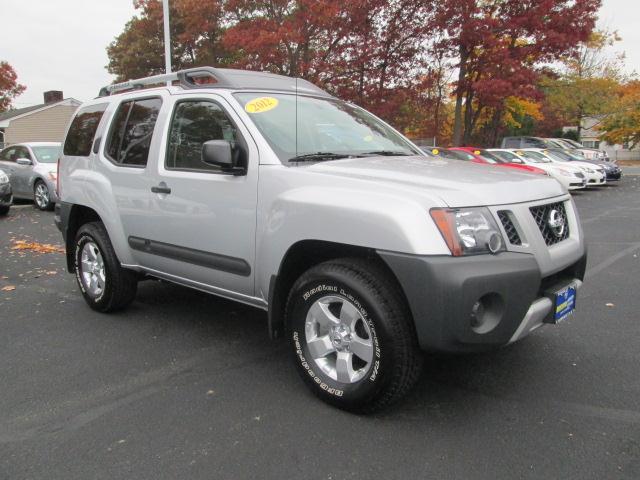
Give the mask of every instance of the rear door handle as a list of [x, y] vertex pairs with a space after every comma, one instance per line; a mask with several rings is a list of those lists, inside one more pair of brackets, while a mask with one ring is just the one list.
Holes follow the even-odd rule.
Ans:
[[151, 187], [151, 191], [154, 193], [161, 194], [170, 194], [172, 189], [162, 182], [160, 185]]

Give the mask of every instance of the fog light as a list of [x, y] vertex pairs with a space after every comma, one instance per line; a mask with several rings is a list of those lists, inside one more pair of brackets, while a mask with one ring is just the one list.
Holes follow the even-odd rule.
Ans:
[[480, 328], [483, 322], [484, 312], [484, 306], [481, 301], [477, 301], [473, 306], [471, 312], [471, 326], [474, 330]]
[[486, 334], [493, 330], [500, 322], [503, 316], [504, 310], [504, 302], [501, 296], [497, 293], [488, 293], [479, 298], [473, 305], [470, 312], [470, 326], [473, 331], [478, 334]]

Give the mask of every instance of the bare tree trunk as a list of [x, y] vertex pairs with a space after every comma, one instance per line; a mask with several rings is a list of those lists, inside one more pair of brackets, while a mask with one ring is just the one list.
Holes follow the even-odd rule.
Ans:
[[503, 107], [499, 107], [494, 110], [491, 123], [490, 140], [490, 145], [493, 147], [497, 147], [498, 138], [499, 134], [500, 126], [504, 112]]
[[474, 124], [473, 115], [473, 92], [470, 88], [466, 94], [465, 104], [464, 121], [464, 130], [462, 138], [462, 142], [466, 147], [470, 142], [471, 136], [473, 129]]

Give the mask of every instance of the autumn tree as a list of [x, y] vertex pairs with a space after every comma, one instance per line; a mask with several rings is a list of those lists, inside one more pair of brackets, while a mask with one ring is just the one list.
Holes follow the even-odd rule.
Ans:
[[[195, 0], [171, 0], [170, 5], [170, 24], [172, 43], [171, 47], [172, 65], [177, 69], [206, 65], [217, 65], [227, 63], [231, 54], [222, 47], [220, 37], [223, 31], [222, 22], [223, 12], [221, 2], [215, 2]], [[107, 69], [120, 81], [147, 76], [164, 72], [163, 12], [160, 0], [134, 0], [134, 5], [138, 13], [125, 26], [124, 30], [107, 48], [109, 62]]]
[[18, 83], [16, 72], [10, 64], [5, 61], [0, 61], [0, 112], [3, 112], [11, 108], [11, 106], [13, 99], [23, 93], [26, 88], [25, 86]]
[[487, 109], [492, 111], [492, 130], [496, 132], [505, 112], [504, 100], [509, 97], [534, 99], [540, 94], [535, 90], [536, 76], [536, 67], [542, 63], [555, 61], [561, 56], [575, 49], [579, 42], [586, 39], [594, 27], [596, 12], [600, 6], [601, 0], [444, 0], [439, 3], [435, 27], [447, 33], [450, 56], [455, 59], [458, 72], [455, 94], [455, 117], [453, 139], [454, 144], [468, 143], [476, 125]]
[[632, 149], [640, 145], [640, 81], [634, 80], [622, 85], [619, 89], [613, 113], [605, 117], [598, 129], [601, 133], [601, 139], [612, 145], [629, 143], [629, 148]]
[[584, 117], [608, 114], [613, 107], [613, 102], [620, 85], [624, 81], [623, 66], [624, 54], [611, 55], [608, 50], [621, 39], [617, 33], [604, 30], [593, 31], [587, 41], [581, 43], [575, 54], [563, 57], [557, 76], [542, 78], [541, 87], [545, 94], [548, 105], [566, 125], [577, 125], [579, 138]]
[[232, 24], [223, 37], [227, 48], [237, 47], [239, 55], [235, 65], [242, 68], [271, 71], [275, 73], [305, 78], [346, 99], [354, 101], [389, 120], [394, 119], [400, 121], [400, 110], [418, 82], [424, 66], [424, 46], [433, 9], [431, 1], [401, 0], [392, 1], [374, 0], [355, 0], [347, 2], [340, 0], [229, 0], [225, 6]]

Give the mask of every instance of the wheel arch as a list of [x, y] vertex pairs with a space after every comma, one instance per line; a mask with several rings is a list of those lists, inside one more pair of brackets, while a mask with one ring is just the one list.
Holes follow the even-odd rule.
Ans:
[[65, 235], [64, 234], [65, 242], [67, 269], [70, 273], [74, 271], [74, 266], [73, 249], [74, 241], [78, 231], [84, 224], [96, 221], [103, 221], [96, 211], [87, 206], [74, 204], [69, 210]]
[[272, 275], [269, 282], [268, 301], [268, 326], [270, 338], [278, 338], [282, 336], [286, 328], [285, 311], [288, 295], [295, 281], [306, 271], [314, 266], [327, 261], [342, 258], [360, 258], [373, 262], [384, 270], [387, 274], [396, 284], [405, 302], [407, 300], [396, 276], [375, 250], [371, 248], [319, 240], [301, 240], [290, 246], [280, 264], [277, 274]]

